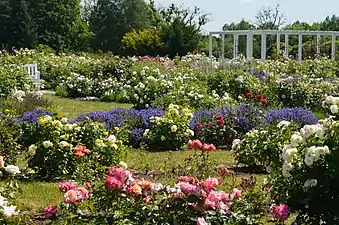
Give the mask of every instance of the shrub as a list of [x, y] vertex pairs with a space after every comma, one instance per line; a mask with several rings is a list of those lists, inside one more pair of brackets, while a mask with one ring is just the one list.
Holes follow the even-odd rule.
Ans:
[[161, 117], [151, 117], [150, 120], [152, 125], [150, 129], [145, 129], [144, 135], [146, 138], [145, 144], [147, 149], [154, 151], [165, 150], [182, 150], [183, 148], [190, 138], [194, 135], [193, 131], [189, 129], [189, 125], [191, 118], [192, 114], [187, 108], [183, 108], [181, 114], [179, 111], [179, 106], [171, 104], [166, 111], [165, 115]]
[[254, 129], [250, 131], [246, 134], [242, 140], [235, 140], [232, 147], [234, 151], [234, 156], [238, 163], [248, 166], [260, 169], [265, 169], [266, 167], [267, 172], [271, 172], [273, 169], [273, 167], [279, 167], [282, 165], [280, 161], [281, 150], [280, 150], [283, 145], [289, 142], [289, 138], [294, 132], [298, 130], [298, 126], [294, 124], [287, 121], [282, 121], [279, 123], [274, 123], [267, 127], [259, 130]]
[[[77, 175], [83, 178], [93, 176], [102, 170], [106, 166], [117, 165], [122, 157], [126, 147], [122, 144], [122, 140], [108, 133], [102, 124], [93, 122], [88, 119], [78, 123], [69, 124], [65, 118], [61, 120], [54, 119], [47, 115], [38, 118], [38, 124], [26, 123], [23, 124], [23, 132], [24, 136], [23, 142], [25, 146], [29, 147], [29, 151], [34, 152], [33, 156], [29, 161], [29, 166], [35, 170], [38, 175], [52, 177], [70, 175], [68, 176]], [[84, 169], [84, 164], [88, 174], [85, 173], [79, 174], [76, 169]]]
[[16, 90], [29, 90], [31, 86], [33, 87], [32, 81], [22, 68], [19, 67], [14, 65], [7, 65], [3, 66], [0, 66], [0, 97], [5, 97], [5, 98], [9, 96]]
[[320, 120], [317, 125], [305, 125], [300, 131], [290, 136], [290, 142], [282, 148], [281, 159], [282, 166], [272, 172], [270, 184], [272, 199], [277, 202], [284, 202], [288, 204], [291, 210], [299, 213], [296, 222], [299, 224], [319, 224], [323, 222], [327, 224], [338, 224], [338, 218], [337, 207], [339, 198], [337, 190], [339, 186], [338, 180], [339, 170], [338, 164], [339, 156], [339, 122], [332, 119]]
[[124, 52], [128, 55], [146, 56], [147, 55], [152, 56], [154, 57], [159, 55], [163, 55], [164, 51], [165, 44], [161, 39], [161, 34], [160, 30], [152, 28], [148, 28], [150, 29], [139, 30], [141, 31], [136, 31], [134, 30], [125, 34], [122, 40]]

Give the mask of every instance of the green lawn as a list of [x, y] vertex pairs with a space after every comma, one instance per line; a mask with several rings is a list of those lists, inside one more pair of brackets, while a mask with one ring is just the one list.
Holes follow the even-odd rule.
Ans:
[[44, 93], [44, 97], [52, 102], [57, 108], [57, 109], [61, 111], [65, 117], [72, 119], [76, 118], [78, 115], [90, 112], [97, 111], [108, 111], [114, 108], [130, 108], [133, 106], [129, 104], [110, 103], [104, 102], [79, 101], [75, 100], [66, 98], [62, 98], [49, 93]]

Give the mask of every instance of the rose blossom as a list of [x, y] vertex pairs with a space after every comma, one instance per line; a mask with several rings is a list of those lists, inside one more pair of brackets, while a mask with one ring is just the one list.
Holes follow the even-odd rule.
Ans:
[[0, 156], [0, 169], [2, 169], [3, 168], [5, 163], [4, 158], [3, 156]]
[[281, 204], [277, 205], [273, 207], [273, 211], [274, 217], [280, 220], [280, 221], [284, 221], [288, 218], [289, 212], [288, 206], [285, 204]]
[[204, 218], [201, 217], [197, 219], [197, 221], [196, 225], [207, 225], [207, 224]]

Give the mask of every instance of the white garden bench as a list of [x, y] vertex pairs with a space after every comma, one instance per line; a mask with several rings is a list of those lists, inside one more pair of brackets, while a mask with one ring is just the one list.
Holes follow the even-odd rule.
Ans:
[[40, 81], [41, 83], [40, 75], [40, 71], [38, 71], [38, 65], [36, 64], [26, 64], [22, 66], [23, 68], [27, 70], [28, 74], [32, 80], [38, 90], [40, 89]]

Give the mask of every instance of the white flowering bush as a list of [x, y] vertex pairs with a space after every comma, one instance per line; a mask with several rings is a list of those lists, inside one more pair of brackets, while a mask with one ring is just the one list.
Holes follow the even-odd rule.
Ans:
[[338, 214], [337, 207], [339, 203], [339, 197], [338, 192], [339, 184], [338, 180], [339, 172], [339, 122], [330, 118], [321, 121], [315, 125], [306, 125], [297, 132], [291, 135], [289, 143], [282, 148], [281, 155], [282, 166], [272, 171], [270, 183], [272, 199], [278, 202], [285, 202], [293, 210], [300, 213], [297, 219], [298, 224], [304, 223], [309, 224], [319, 224], [324, 221], [327, 224], [338, 224]]
[[292, 122], [284, 121], [280, 121], [282, 122], [272, 124], [259, 130], [255, 129], [247, 133], [241, 141], [235, 140], [232, 146], [232, 149], [236, 160], [240, 164], [260, 169], [265, 169], [269, 173], [276, 167], [281, 167], [282, 165], [280, 158], [281, 156], [281, 150], [285, 144], [289, 142], [291, 136], [294, 132], [298, 130], [298, 126]]
[[322, 107], [327, 110], [328, 113], [334, 117], [334, 118], [339, 119], [339, 97], [329, 96], [328, 95], [322, 103]]
[[21, 173], [20, 169], [18, 166], [14, 165], [7, 165], [7, 163], [4, 156], [0, 156], [0, 182], [1, 180], [0, 187], [0, 222], [4, 222], [5, 221], [10, 217], [17, 215], [18, 215], [17, 207], [14, 205], [12, 205], [13, 197], [14, 199], [15, 195], [18, 190], [18, 181], [17, 183], [16, 177], [20, 175]]
[[[51, 177], [68, 175], [69, 176], [76, 175], [87, 178], [94, 175], [106, 166], [117, 165], [123, 156], [126, 149], [121, 140], [119, 134], [116, 137], [113, 133], [108, 133], [102, 123], [95, 123], [88, 119], [80, 122], [71, 124], [67, 122], [66, 117], [60, 120], [47, 116], [39, 117], [37, 124], [27, 123], [23, 124], [24, 144], [28, 149], [27, 155], [30, 156], [28, 161], [29, 165], [38, 175]], [[86, 172], [79, 174], [79, 169], [82, 170], [87, 167]]]
[[150, 129], [146, 129], [143, 135], [146, 137], [145, 146], [148, 150], [154, 151], [167, 150], [182, 150], [187, 142], [194, 136], [194, 132], [190, 128], [190, 122], [193, 115], [188, 108], [181, 108], [177, 105], [171, 104], [166, 111], [165, 115], [161, 117], [151, 117], [150, 121], [152, 125]]

